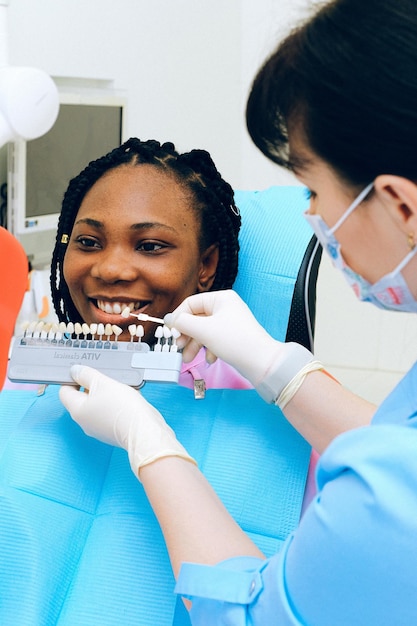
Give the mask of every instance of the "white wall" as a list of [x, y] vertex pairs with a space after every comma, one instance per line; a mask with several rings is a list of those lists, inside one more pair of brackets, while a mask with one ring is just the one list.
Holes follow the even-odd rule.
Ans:
[[[9, 0], [9, 60], [11, 64], [37, 66], [71, 85], [82, 79], [85, 85], [112, 88], [126, 95], [128, 102], [127, 136], [174, 141], [180, 151], [200, 147], [209, 150], [222, 173], [236, 189], [261, 189], [274, 184], [291, 184], [295, 182], [292, 177], [267, 161], [252, 145], [245, 130], [244, 111], [249, 87], [256, 70], [291, 24], [306, 15], [314, 0], [84, 0]], [[349, 386], [373, 400], [380, 400], [415, 358], [412, 339], [417, 335], [417, 324], [412, 316], [404, 315], [399, 325], [398, 317], [358, 304], [340, 276], [330, 267], [326, 258], [320, 272], [318, 302], [316, 352], [326, 365]]]
[[237, 183], [241, 177], [239, 160], [242, 125], [236, 114], [240, 104], [240, 2], [217, 0], [117, 0], [9, 0], [9, 62], [16, 65], [30, 64], [40, 67], [55, 77], [84, 78], [87, 84], [111, 86], [127, 95], [129, 110], [125, 136], [136, 135], [143, 139], [154, 138], [173, 141], [181, 151], [201, 146], [209, 150], [226, 176]]

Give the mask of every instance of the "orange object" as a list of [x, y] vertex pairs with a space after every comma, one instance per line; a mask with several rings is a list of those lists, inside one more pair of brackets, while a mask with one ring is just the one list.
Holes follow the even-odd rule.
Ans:
[[28, 260], [25, 252], [19, 241], [8, 231], [0, 226], [0, 390], [3, 386], [6, 375], [9, 349], [17, 317], [22, 303], [24, 294], [27, 289], [28, 283]]

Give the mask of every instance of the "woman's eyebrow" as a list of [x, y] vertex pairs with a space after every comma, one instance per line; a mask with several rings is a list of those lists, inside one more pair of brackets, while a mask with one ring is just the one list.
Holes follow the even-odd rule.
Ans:
[[[158, 228], [162, 228], [169, 231], [176, 232], [175, 228], [167, 224], [156, 222], [141, 222], [139, 223], [135, 223], [130, 226], [129, 229], [134, 231], [154, 229]], [[74, 225], [75, 226], [83, 224], [99, 229], [105, 229], [105, 224], [98, 220], [92, 218], [86, 217], [87, 218], [82, 218], [76, 221]]]
[[130, 229], [133, 230], [145, 230], [156, 228], [161, 228], [175, 232], [176, 232], [175, 228], [169, 225], [163, 223], [155, 222], [143, 222], [139, 223], [131, 224]]
[[82, 224], [86, 224], [93, 227], [100, 229], [104, 227], [103, 223], [97, 220], [90, 218], [83, 218], [78, 220], [74, 223], [74, 227], [75, 226]]

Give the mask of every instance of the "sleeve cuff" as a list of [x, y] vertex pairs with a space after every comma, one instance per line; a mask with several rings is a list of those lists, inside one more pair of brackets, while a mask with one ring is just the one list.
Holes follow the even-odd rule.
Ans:
[[247, 604], [253, 602], [262, 590], [263, 586], [261, 572], [267, 561], [253, 557], [238, 557], [222, 562], [215, 566], [186, 563], [182, 565], [179, 577], [175, 588], [175, 592], [187, 598], [199, 597], [236, 604]]
[[[235, 626], [247, 626], [248, 622], [255, 624], [265, 624], [276, 623], [282, 626], [297, 626], [301, 624], [294, 613], [287, 595], [285, 579], [285, 559], [294, 536], [290, 536], [280, 551], [269, 559], [265, 560], [249, 557], [239, 557], [222, 562], [215, 566], [211, 566], [183, 563], [175, 592], [192, 601], [191, 614], [193, 626], [203, 626], [209, 623], [226, 623]], [[210, 615], [210, 622], [206, 621]]]

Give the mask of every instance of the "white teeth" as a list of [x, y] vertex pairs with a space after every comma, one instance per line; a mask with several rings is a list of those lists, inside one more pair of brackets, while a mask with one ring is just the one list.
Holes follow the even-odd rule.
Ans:
[[98, 308], [106, 313], [111, 314], [119, 315], [127, 309], [129, 310], [129, 313], [139, 307], [141, 303], [130, 302], [127, 306], [125, 303], [117, 302], [111, 302], [100, 300], [98, 300], [97, 303]]

